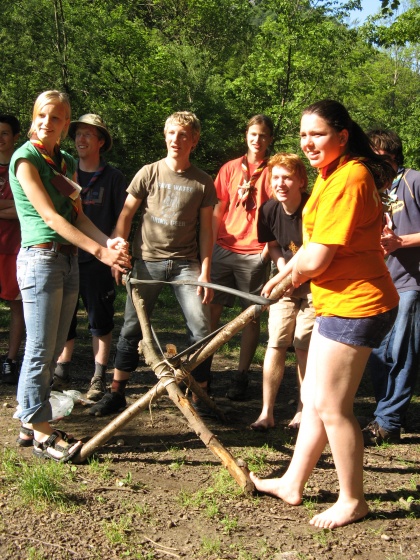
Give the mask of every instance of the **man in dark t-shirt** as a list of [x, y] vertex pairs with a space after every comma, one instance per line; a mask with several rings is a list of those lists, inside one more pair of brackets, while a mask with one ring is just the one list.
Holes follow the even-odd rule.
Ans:
[[376, 152], [386, 157], [394, 168], [396, 176], [388, 192], [389, 200], [389, 210], [381, 241], [390, 274], [400, 297], [397, 317], [393, 327], [377, 349], [373, 349], [369, 362], [369, 366], [377, 404], [373, 420], [363, 430], [365, 445], [378, 445], [382, 443], [399, 443], [401, 430], [405, 423], [405, 417], [415, 388], [420, 362], [420, 172], [404, 167], [404, 159], [401, 139], [394, 131], [377, 129], [370, 132], [369, 137]]
[[[114, 228], [127, 196], [126, 190], [127, 184], [123, 174], [104, 160], [103, 154], [112, 148], [112, 138], [108, 129], [99, 115], [87, 114], [70, 123], [69, 135], [75, 142], [75, 147], [79, 156], [77, 170], [77, 182], [82, 187], [81, 196], [84, 212], [101, 231], [109, 236]], [[80, 296], [87, 311], [92, 341], [95, 368], [87, 398], [97, 401], [105, 394], [105, 375], [111, 347], [114, 311], [115, 285], [111, 269], [83, 250], [78, 252], [80, 283]], [[54, 379], [54, 388], [61, 388], [69, 379], [69, 371], [76, 335], [77, 312], [76, 308], [66, 345], [58, 361]]]
[[[299, 389], [305, 373], [308, 349], [315, 317], [309, 283], [308, 282], [290, 292], [269, 308], [269, 338], [263, 368], [263, 406], [260, 416], [250, 427], [258, 432], [274, 427], [274, 404], [284, 373], [287, 348], [293, 344], [296, 354], [297, 374]], [[305, 167], [300, 158], [294, 154], [280, 153], [273, 156], [268, 163], [271, 185], [275, 198], [264, 203], [260, 210], [258, 220], [258, 241], [267, 243], [271, 259], [280, 271], [293, 256], [302, 244], [302, 210], [309, 196], [306, 190], [308, 181]], [[299, 428], [302, 405], [300, 397], [296, 413], [289, 426], [294, 428]], [[263, 292], [268, 293], [277, 284], [275, 275], [263, 288]]]

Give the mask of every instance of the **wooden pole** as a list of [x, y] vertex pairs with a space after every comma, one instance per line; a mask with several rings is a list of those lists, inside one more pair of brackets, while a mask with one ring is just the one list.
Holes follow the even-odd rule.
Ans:
[[[108, 440], [118, 431], [166, 391], [176, 405], [186, 417], [190, 425], [203, 442], [223, 463], [240, 486], [246, 492], [252, 492], [255, 488], [248, 476], [249, 472], [246, 465], [243, 461], [236, 461], [226, 448], [218, 441], [216, 437], [207, 427], [177, 386], [181, 381], [186, 380], [193, 386], [192, 391], [199, 393], [199, 387], [191, 377], [189, 373], [212, 354], [247, 324], [262, 313], [268, 307], [255, 305], [249, 307], [229, 323], [203, 348], [195, 352], [193, 356], [182, 366], [182, 370], [174, 367], [169, 360], [162, 360], [156, 352], [149, 319], [146, 312], [143, 300], [139, 297], [137, 290], [132, 288], [132, 299], [138, 315], [142, 331], [142, 349], [146, 363], [151, 367], [159, 379], [157, 384], [106, 426], [83, 446], [79, 455], [79, 462], [83, 461]], [[291, 287], [291, 274], [273, 289], [270, 299], [277, 300]], [[214, 404], [204, 391], [200, 391], [210, 404]]]

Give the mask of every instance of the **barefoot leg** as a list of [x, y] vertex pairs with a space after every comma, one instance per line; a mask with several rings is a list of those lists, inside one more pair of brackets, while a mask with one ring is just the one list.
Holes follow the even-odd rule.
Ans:
[[264, 360], [263, 373], [263, 405], [261, 413], [259, 417], [250, 427], [255, 430], [272, 428], [275, 426], [274, 415], [274, 407], [277, 394], [283, 378], [284, 372], [286, 353], [287, 348], [267, 347]]
[[320, 349], [317, 362], [317, 383], [316, 408], [326, 430], [338, 477], [340, 489], [339, 497], [335, 505], [324, 512], [314, 517], [310, 523], [317, 527], [330, 528], [346, 525], [353, 522], [365, 516], [369, 510], [363, 494], [363, 440], [360, 428], [353, 413], [354, 398], [370, 352], [370, 348], [343, 344], [323, 337], [317, 333], [315, 337], [315, 341]]

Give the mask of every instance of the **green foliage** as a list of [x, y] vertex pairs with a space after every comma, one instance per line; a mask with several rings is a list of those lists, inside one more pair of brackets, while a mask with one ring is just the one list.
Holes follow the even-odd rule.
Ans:
[[63, 89], [69, 93], [75, 118], [86, 112], [99, 112], [109, 126], [114, 138], [114, 148], [109, 157], [110, 162], [120, 167], [129, 180], [143, 164], [165, 156], [162, 130], [165, 119], [171, 112], [183, 109], [195, 111], [202, 121], [202, 138], [194, 155], [195, 163], [212, 174], [227, 160], [240, 154], [244, 148], [243, 134], [247, 119], [258, 111], [272, 115], [276, 125], [275, 150], [299, 151], [298, 134], [300, 114], [303, 107], [318, 98], [333, 97], [345, 103], [364, 127], [379, 124], [395, 128], [403, 137], [408, 163], [418, 167], [418, 118], [420, 10], [418, 0], [411, 0], [404, 12], [397, 0], [383, 0], [381, 13], [363, 26], [350, 29], [348, 22], [349, 11], [361, 8], [361, 0], [342, 2], [335, 0], [153, 0], [125, 2], [118, 0], [17, 0], [0, 4], [0, 42], [2, 50], [2, 79], [0, 83], [0, 110], [14, 113], [21, 119], [24, 130], [29, 128], [33, 101], [39, 92], [52, 88]]

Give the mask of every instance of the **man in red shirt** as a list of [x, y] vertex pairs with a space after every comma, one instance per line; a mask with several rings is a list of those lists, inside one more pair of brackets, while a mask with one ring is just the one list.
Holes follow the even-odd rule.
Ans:
[[9, 182], [9, 164], [20, 133], [20, 124], [17, 118], [12, 115], [1, 114], [0, 119], [0, 298], [8, 301], [10, 309], [9, 341], [8, 352], [3, 364], [0, 378], [0, 382], [17, 385], [19, 376], [19, 370], [17, 358], [24, 331], [24, 323], [22, 302], [16, 276], [16, 260], [20, 247], [21, 236], [19, 223]]

